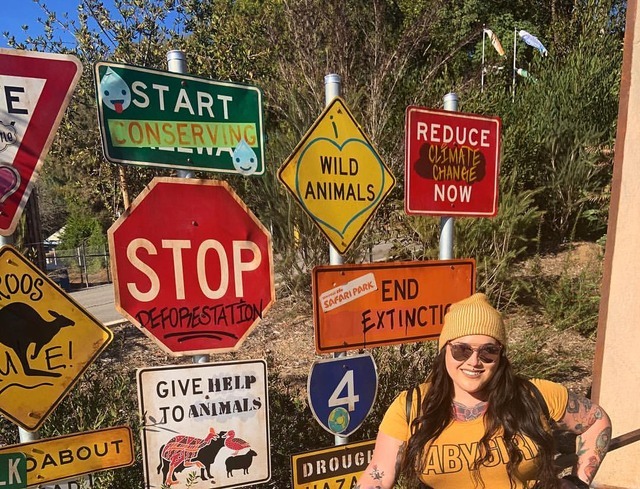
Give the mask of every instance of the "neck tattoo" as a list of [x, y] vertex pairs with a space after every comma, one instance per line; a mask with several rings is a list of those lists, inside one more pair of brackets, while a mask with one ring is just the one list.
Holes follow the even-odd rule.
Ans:
[[471, 407], [469, 407], [461, 403], [454, 401], [453, 404], [453, 413], [456, 420], [463, 421], [469, 421], [474, 420], [482, 416], [486, 412], [487, 408], [487, 402], [481, 402]]

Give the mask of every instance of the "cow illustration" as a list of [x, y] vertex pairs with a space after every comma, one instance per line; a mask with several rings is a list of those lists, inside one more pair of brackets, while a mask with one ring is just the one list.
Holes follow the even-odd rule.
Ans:
[[38, 376], [61, 377], [60, 373], [47, 371], [31, 368], [27, 355], [27, 350], [31, 344], [35, 344], [34, 352], [30, 357], [31, 361], [36, 359], [43, 347], [49, 343], [61, 328], [75, 325], [74, 321], [52, 310], [47, 311], [54, 320], [47, 321], [33, 308], [28, 303], [14, 302], [0, 308], [0, 343], [13, 350], [21, 363], [25, 375], [32, 376]]
[[169, 486], [178, 482], [174, 474], [177, 469], [181, 470], [195, 465], [201, 469], [204, 469], [204, 464], [200, 461], [196, 459], [198, 453], [201, 449], [220, 438], [214, 428], [210, 428], [208, 435], [204, 439], [183, 435], [179, 435], [172, 438], [164, 445], [160, 449], [160, 463], [156, 470], [159, 474], [162, 469], [162, 473], [165, 484]]

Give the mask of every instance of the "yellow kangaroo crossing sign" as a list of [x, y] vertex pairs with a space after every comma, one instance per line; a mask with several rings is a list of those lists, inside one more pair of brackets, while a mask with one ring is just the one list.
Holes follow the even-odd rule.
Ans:
[[328, 105], [278, 171], [278, 177], [335, 248], [343, 255], [360, 234], [375, 211], [395, 185], [395, 179], [355, 120], [342, 99], [338, 96]]
[[113, 333], [105, 327], [58, 287], [52, 281], [11, 246], [5, 246], [0, 249], [0, 412], [17, 424], [30, 431], [37, 430], [86, 369], [106, 347], [113, 337]]

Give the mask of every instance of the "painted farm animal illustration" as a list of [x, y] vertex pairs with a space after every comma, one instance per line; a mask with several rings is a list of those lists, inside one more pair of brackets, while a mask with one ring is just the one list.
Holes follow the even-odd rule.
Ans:
[[235, 430], [229, 430], [225, 438], [225, 446], [230, 449], [234, 451], [233, 455], [237, 455], [239, 451], [248, 448], [250, 448], [250, 444], [241, 438], [235, 437]]
[[172, 438], [164, 445], [160, 449], [160, 463], [157, 469], [158, 474], [162, 471], [163, 478], [166, 485], [171, 485], [177, 483], [174, 473], [178, 467], [182, 465], [182, 469], [190, 467], [194, 465], [202, 469], [205, 465], [195, 458], [200, 450], [214, 441], [220, 438], [213, 427], [209, 431], [208, 435], [203, 439], [195, 437], [183, 435], [178, 435]]
[[60, 377], [60, 373], [47, 371], [31, 368], [27, 354], [28, 349], [32, 343], [36, 346], [30, 357], [31, 361], [36, 359], [43, 347], [49, 343], [62, 328], [75, 325], [74, 321], [52, 310], [47, 311], [54, 320], [47, 321], [33, 308], [28, 304], [20, 302], [13, 302], [0, 309], [0, 343], [13, 350], [18, 358], [26, 375], [33, 376], [39, 376]]
[[[204, 446], [198, 450], [197, 455], [190, 460], [195, 463], [200, 462], [203, 466], [201, 469], [201, 479], [204, 480], [211, 479], [213, 482], [213, 477], [210, 470], [219, 452], [224, 446], [226, 431], [220, 431], [217, 437], [213, 439], [209, 444]], [[182, 472], [185, 468], [185, 463], [183, 462], [174, 469], [174, 474]]]
[[225, 461], [225, 464], [227, 473], [227, 477], [233, 477], [233, 470], [238, 470], [242, 469], [244, 474], [248, 474], [249, 472], [248, 468], [252, 465], [253, 459], [257, 454], [252, 448], [249, 451], [242, 455], [228, 457]]

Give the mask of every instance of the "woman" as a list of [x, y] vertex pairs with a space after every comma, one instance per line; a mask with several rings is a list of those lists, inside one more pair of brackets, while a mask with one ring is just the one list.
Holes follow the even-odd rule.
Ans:
[[[562, 385], [542, 380], [529, 381], [515, 375], [506, 355], [506, 332], [501, 314], [489, 304], [484, 294], [478, 293], [453, 305], [445, 316], [443, 329], [439, 339], [439, 354], [425, 384], [420, 385], [420, 402], [415, 394], [408, 403], [407, 392], [401, 393], [388, 409], [380, 426], [372, 459], [358, 481], [356, 489], [390, 489], [401, 474], [407, 488], [419, 487], [420, 482], [435, 489], [448, 488], [460, 489], [482, 487], [493, 489], [531, 487], [537, 483], [536, 488], [588, 488], [606, 453], [611, 435], [610, 420], [602, 408], [585, 398], [569, 392]], [[553, 419], [554, 428], [577, 434], [577, 461], [570, 475], [559, 480], [553, 461], [556, 453], [549, 418]]]

